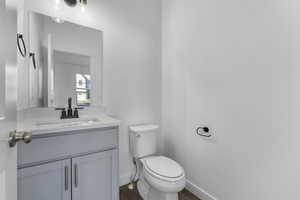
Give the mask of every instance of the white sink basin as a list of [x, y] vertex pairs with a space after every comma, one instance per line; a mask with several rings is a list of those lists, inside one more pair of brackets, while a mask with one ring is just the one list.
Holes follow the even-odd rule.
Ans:
[[36, 125], [36, 128], [61, 128], [77, 126], [83, 126], [96, 124], [101, 122], [101, 120], [96, 118], [84, 118], [80, 119], [81, 118], [77, 119], [67, 119], [51, 121], [38, 122], [34, 125]]

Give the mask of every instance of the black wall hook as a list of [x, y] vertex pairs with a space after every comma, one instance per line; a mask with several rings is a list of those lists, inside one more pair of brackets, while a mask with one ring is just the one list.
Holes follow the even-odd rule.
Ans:
[[[22, 34], [17, 34], [17, 46], [19, 51], [22, 56], [22, 57], [26, 57], [27, 52], [25, 42]], [[21, 45], [22, 43], [23, 49], [22, 51]]]
[[30, 57], [32, 58], [32, 61], [34, 69], [36, 70], [36, 66], [35, 53], [30, 53], [29, 56]]

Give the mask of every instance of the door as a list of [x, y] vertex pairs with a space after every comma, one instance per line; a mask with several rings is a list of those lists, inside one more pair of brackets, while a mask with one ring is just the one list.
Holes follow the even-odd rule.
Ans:
[[8, 144], [9, 132], [16, 129], [16, 117], [17, 81], [16, 58], [16, 46], [15, 39], [16, 41], [17, 19], [16, 12], [6, 10], [5, 5], [5, 0], [0, 0], [0, 22], [1, 26], [0, 31], [0, 98], [0, 200], [17, 200], [17, 194], [16, 188], [17, 184], [17, 153], [16, 148], [10, 148]]
[[25, 168], [23, 169], [19, 169], [18, 174], [18, 200], [71, 200], [71, 160], [69, 159], [67, 160], [59, 161], [32, 167]]
[[87, 155], [88, 156], [79, 157], [72, 159], [73, 181], [72, 200], [118, 200], [118, 189], [117, 183], [118, 175], [116, 161], [117, 155], [115, 150], [109, 151]]

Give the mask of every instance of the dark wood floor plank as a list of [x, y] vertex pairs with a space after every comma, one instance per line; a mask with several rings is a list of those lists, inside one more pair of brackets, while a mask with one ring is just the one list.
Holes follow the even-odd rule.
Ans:
[[178, 194], [182, 194], [187, 200], [201, 200], [199, 198], [194, 195], [189, 191], [185, 189], [183, 191]]
[[[138, 193], [136, 186], [136, 184], [133, 190], [129, 190], [127, 185], [120, 187], [120, 200], [142, 200], [142, 199]], [[179, 193], [179, 200], [201, 200], [198, 198], [190, 192], [188, 190], [184, 189], [183, 191]]]

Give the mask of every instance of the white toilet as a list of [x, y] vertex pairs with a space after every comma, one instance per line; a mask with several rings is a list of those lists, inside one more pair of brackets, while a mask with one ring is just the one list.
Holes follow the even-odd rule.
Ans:
[[130, 135], [130, 149], [132, 156], [137, 160], [138, 170], [140, 173], [138, 184], [138, 190], [140, 194], [144, 200], [178, 200], [178, 193], [184, 188], [186, 183], [184, 170], [178, 163], [169, 158], [162, 156], [155, 155], [157, 151], [157, 131], [159, 127], [156, 125], [138, 125], [129, 127]]

